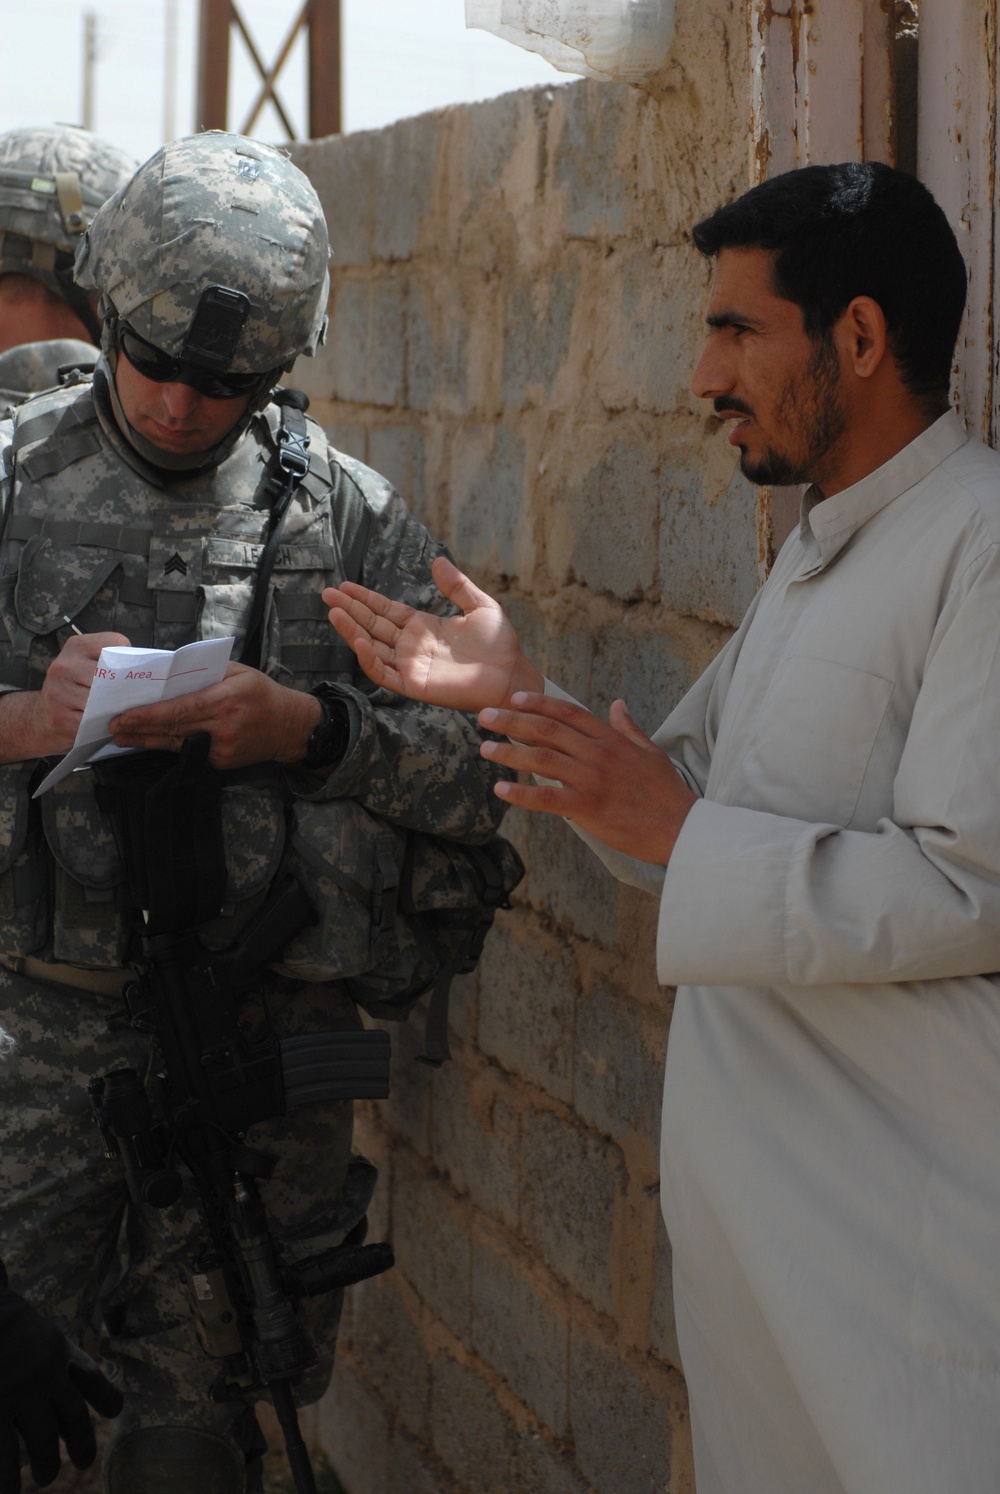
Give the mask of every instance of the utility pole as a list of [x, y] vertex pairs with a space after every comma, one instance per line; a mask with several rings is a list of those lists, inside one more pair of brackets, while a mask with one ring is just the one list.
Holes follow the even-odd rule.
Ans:
[[309, 28], [308, 90], [309, 136], [314, 139], [342, 132], [342, 37], [341, 0], [309, 0], [308, 22]]
[[234, 10], [230, 0], [200, 0], [195, 130], [226, 129], [228, 121], [228, 91], [230, 36]]
[[163, 137], [164, 142], [172, 140], [176, 134], [176, 113], [175, 108], [176, 96], [177, 60], [177, 0], [165, 0], [164, 66]]
[[88, 10], [83, 14], [83, 77], [82, 100], [82, 126], [89, 131], [94, 129], [94, 103], [96, 64], [98, 59], [98, 17], [96, 12]]
[[309, 139], [341, 132], [341, 0], [296, 0], [289, 7], [292, 20], [275, 60], [268, 66], [261, 56], [236, 0], [200, 0], [200, 12], [196, 124], [197, 130], [229, 127], [228, 91], [230, 42], [235, 27], [261, 80], [258, 92], [240, 124], [241, 133], [251, 133], [268, 101], [272, 104], [290, 140], [297, 136], [277, 90], [278, 78], [300, 33], [307, 38], [308, 114], [307, 128]]

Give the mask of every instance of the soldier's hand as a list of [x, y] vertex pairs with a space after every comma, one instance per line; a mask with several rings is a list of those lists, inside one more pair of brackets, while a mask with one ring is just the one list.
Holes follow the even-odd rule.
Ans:
[[102, 647], [127, 645], [129, 641], [123, 634], [104, 632], [70, 637], [50, 666], [40, 690], [7, 695], [3, 699], [2, 761], [65, 754], [73, 746]]
[[122, 1394], [107, 1380], [94, 1362], [14, 1291], [5, 1286], [0, 1291], [0, 1494], [18, 1494], [21, 1487], [19, 1435], [27, 1451], [32, 1478], [40, 1488], [53, 1483], [60, 1469], [60, 1440], [64, 1443], [70, 1460], [79, 1469], [90, 1467], [96, 1456], [96, 1442], [89, 1407], [103, 1416], [115, 1417], [123, 1407]]
[[435, 560], [431, 573], [441, 593], [462, 610], [462, 617], [440, 617], [417, 610], [349, 581], [323, 591], [322, 598], [330, 608], [329, 620], [354, 651], [363, 670], [377, 684], [419, 701], [466, 711], [506, 705], [516, 691], [542, 691], [544, 680], [522, 651], [518, 635], [498, 603], [442, 556]]
[[213, 740], [208, 762], [216, 768], [231, 769], [263, 762], [294, 762], [305, 755], [310, 734], [322, 718], [322, 707], [313, 696], [281, 685], [253, 668], [230, 662], [224, 680], [210, 688], [158, 704], [132, 709], [111, 720], [110, 729], [117, 746], [179, 751], [184, 738], [196, 732], [208, 732]]

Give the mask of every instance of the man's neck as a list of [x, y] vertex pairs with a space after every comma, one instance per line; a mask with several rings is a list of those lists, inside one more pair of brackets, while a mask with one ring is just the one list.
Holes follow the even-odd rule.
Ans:
[[40, 295], [36, 297], [23, 295], [9, 296], [4, 293], [4, 278], [0, 278], [0, 353], [24, 344], [61, 339], [74, 339], [91, 343], [91, 334], [67, 303], [45, 295], [43, 286], [38, 286]]
[[823, 498], [831, 497], [863, 480], [888, 462], [938, 420], [949, 408], [946, 402], [932, 405], [907, 399], [893, 403], [891, 408], [866, 412], [856, 422], [842, 445], [831, 454], [832, 460], [813, 479], [812, 485]]

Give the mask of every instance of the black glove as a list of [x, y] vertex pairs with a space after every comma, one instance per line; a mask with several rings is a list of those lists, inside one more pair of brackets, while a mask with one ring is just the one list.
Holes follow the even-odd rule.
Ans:
[[0, 1262], [0, 1487], [0, 1494], [19, 1494], [21, 1486], [18, 1432], [26, 1446], [33, 1480], [41, 1488], [53, 1483], [60, 1469], [60, 1437], [73, 1464], [81, 1470], [90, 1466], [96, 1457], [96, 1441], [87, 1403], [102, 1416], [116, 1417], [124, 1405], [121, 1393], [103, 1375], [94, 1361], [6, 1285], [6, 1275]]

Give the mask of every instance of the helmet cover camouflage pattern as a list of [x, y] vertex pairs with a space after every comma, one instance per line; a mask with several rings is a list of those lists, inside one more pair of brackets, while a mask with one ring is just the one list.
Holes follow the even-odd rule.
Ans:
[[79, 284], [103, 292], [109, 317], [115, 317], [169, 356], [180, 357], [204, 292], [216, 286], [247, 295], [251, 307], [228, 363], [230, 373], [263, 373], [288, 367], [300, 353], [313, 354], [325, 331], [329, 281], [329, 241], [322, 208], [311, 182], [279, 150], [237, 135], [213, 130], [164, 145], [98, 213], [80, 247], [75, 267]]
[[[81, 238], [100, 206], [130, 179], [139, 161], [95, 134], [66, 125], [5, 131], [0, 136], [0, 229], [74, 255]], [[0, 270], [7, 270], [6, 257], [0, 248]], [[61, 176], [75, 176], [77, 182], [60, 182]], [[73, 200], [73, 189], [79, 194], [79, 203]]]
[[92, 133], [71, 126], [18, 128], [0, 134], [0, 273], [22, 273], [39, 280], [61, 296], [66, 290], [56, 279], [57, 268], [69, 278], [73, 258], [83, 234], [100, 206], [130, 178], [138, 163], [126, 153]]

